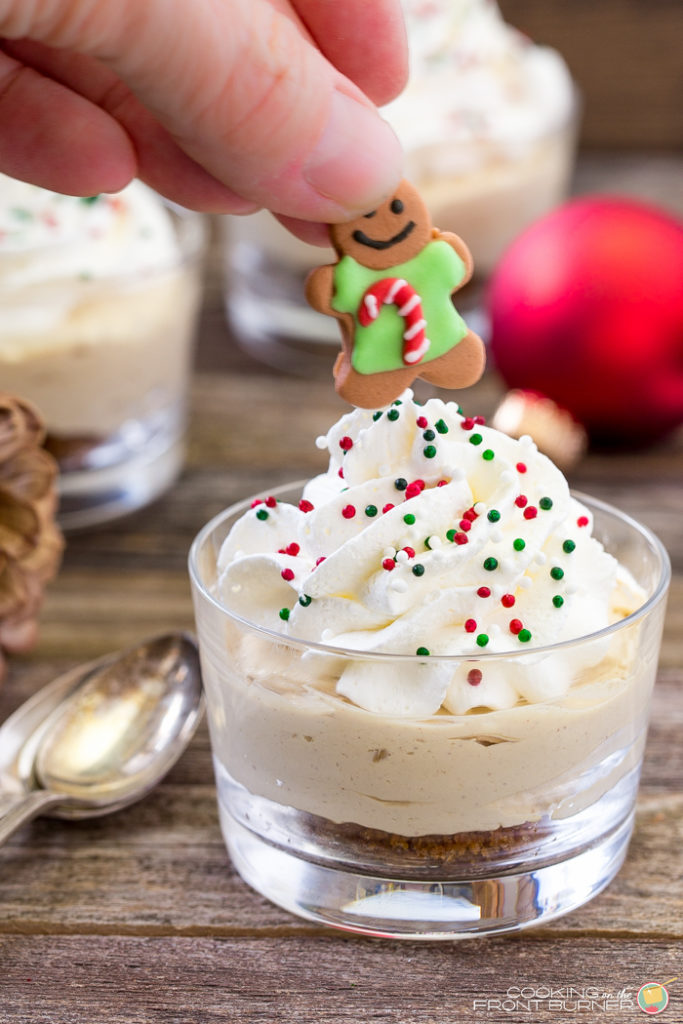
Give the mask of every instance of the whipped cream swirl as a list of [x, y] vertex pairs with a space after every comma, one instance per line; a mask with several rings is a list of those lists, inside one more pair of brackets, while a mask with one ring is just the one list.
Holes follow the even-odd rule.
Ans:
[[[529, 438], [513, 439], [485, 425], [481, 418], [464, 416], [455, 403], [433, 399], [419, 407], [408, 390], [397, 403], [376, 412], [357, 409], [342, 417], [318, 443], [330, 451], [329, 469], [306, 485], [298, 508], [266, 496], [237, 521], [219, 552], [217, 598], [230, 609], [247, 620], [295, 638], [361, 652], [419, 655], [420, 660], [350, 659], [341, 669], [336, 691], [367, 711], [397, 715], [428, 716], [441, 709], [460, 715], [474, 708], [499, 708], [556, 698], [566, 692], [582, 669], [603, 659], [610, 640], [534, 655], [534, 648], [588, 635], [622, 618], [642, 602], [642, 595], [626, 570], [592, 536], [592, 513], [571, 496], [564, 476]], [[515, 659], [481, 657], [505, 652], [515, 654]], [[443, 655], [466, 655], [458, 662], [444, 660]]]

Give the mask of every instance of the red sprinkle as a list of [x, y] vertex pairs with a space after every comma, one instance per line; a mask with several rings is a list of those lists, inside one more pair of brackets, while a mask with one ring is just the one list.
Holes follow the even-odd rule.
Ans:
[[477, 595], [482, 598], [487, 598], [491, 596], [491, 592], [490, 588], [485, 586], [480, 586], [477, 591]]
[[346, 519], [350, 519], [356, 516], [356, 509], [353, 505], [349, 504], [342, 509], [342, 516]]
[[504, 607], [509, 608], [515, 605], [515, 599], [514, 595], [507, 593], [502, 596], [501, 601]]
[[521, 620], [517, 618], [510, 620], [509, 626], [510, 632], [516, 635], [522, 630], [523, 624]]
[[309, 512], [314, 510], [314, 506], [311, 502], [306, 499], [301, 499], [299, 503], [299, 510], [305, 513]]
[[521, 494], [515, 500], [515, 505], [520, 508], [524, 508], [528, 504], [528, 500], [525, 495]]
[[386, 513], [395, 507], [392, 503], [387, 503], [382, 509], [382, 513]]
[[342, 467], [340, 467], [338, 471], [338, 476], [343, 479], [344, 477], [344, 472]]
[[388, 571], [392, 571], [395, 567], [395, 563], [394, 559], [390, 558], [385, 558], [382, 562], [382, 568]]
[[468, 674], [467, 679], [468, 683], [472, 686], [477, 686], [481, 683], [482, 679], [482, 674], [481, 670], [477, 669], [471, 669]]
[[290, 581], [294, 579], [295, 575], [294, 571], [290, 568], [282, 569], [281, 576], [285, 581]]
[[527, 468], [526, 464], [520, 462], [516, 464], [516, 468], [519, 473], [523, 474], [527, 472]]
[[414, 558], [415, 556], [415, 550], [411, 547], [409, 546], [405, 546], [402, 550], [407, 553], [409, 558]]
[[416, 421], [417, 426], [424, 430], [428, 425], [428, 419], [424, 416], [419, 416]]
[[300, 546], [297, 542], [293, 542], [284, 548], [279, 549], [279, 553], [283, 553], [292, 556], [297, 556], [300, 551]]
[[277, 504], [277, 499], [273, 496], [268, 496], [265, 500], [266, 506], [270, 508], [275, 508]]
[[343, 436], [339, 441], [339, 445], [342, 450], [346, 451], [350, 450], [353, 446], [353, 441], [351, 437], [347, 436]]
[[577, 520], [577, 525], [580, 527], [585, 527], [589, 525], [589, 518], [586, 516], [580, 516]]
[[461, 530], [467, 532], [471, 529], [472, 523], [470, 519], [463, 518], [459, 523]]
[[538, 511], [535, 506], [529, 506], [524, 509], [524, 518], [528, 520], [536, 518]]
[[477, 628], [477, 624], [476, 620], [470, 618], [465, 621], [464, 626], [465, 630], [469, 633], [475, 632]]
[[466, 417], [461, 423], [461, 428], [465, 430], [469, 430], [473, 429], [475, 422], [474, 418]]
[[444, 479], [439, 481], [438, 481], [436, 486], [438, 487], [442, 487], [448, 484], [449, 481], [448, 481]]
[[251, 507], [251, 508], [255, 508], [259, 505], [264, 503], [264, 499], [259, 499], [252, 500]]
[[325, 559], [326, 561], [326, 556], [321, 556], [317, 558], [315, 565], [317, 566], [323, 562]]
[[421, 479], [417, 479], [409, 483], [405, 491], [405, 498], [408, 499], [417, 495], [425, 489], [425, 482]]
[[472, 522], [478, 518], [478, 514], [475, 512], [473, 507], [463, 512], [463, 518], [473, 521]]
[[457, 532], [454, 537], [454, 542], [459, 545], [462, 545], [468, 543], [468, 539], [466, 533], [462, 532]]
[[474, 423], [477, 425], [485, 425], [486, 421], [485, 417], [484, 417], [480, 415], [474, 417]]

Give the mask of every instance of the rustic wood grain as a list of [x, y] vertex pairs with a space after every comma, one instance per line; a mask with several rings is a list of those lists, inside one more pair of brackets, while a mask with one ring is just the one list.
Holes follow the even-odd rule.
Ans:
[[[587, 906], [543, 928], [519, 936], [446, 945], [397, 944], [347, 938], [287, 914], [252, 892], [232, 870], [218, 827], [207, 726], [203, 726], [182, 759], [147, 800], [116, 815], [79, 824], [42, 819], [26, 827], [0, 850], [0, 1022], [15, 1024], [202, 1024], [212, 1022], [355, 1024], [361, 1019], [400, 1024], [447, 1024], [464, 1019], [542, 1024], [639, 1020], [639, 1009], [557, 1010], [545, 1002], [535, 1010], [503, 1006], [509, 986], [596, 986], [604, 992], [635, 994], [642, 983], [680, 975], [683, 932], [683, 743], [683, 432], [660, 445], [638, 454], [592, 453], [571, 473], [571, 484], [619, 506], [655, 528], [670, 551], [674, 573], [633, 839], [625, 866], [610, 888]], [[12, 662], [0, 699], [0, 721], [40, 686], [76, 663], [165, 630], [193, 628], [185, 559], [193, 536], [206, 519], [231, 502], [323, 468], [324, 458], [311, 441], [343, 408], [324, 379], [276, 376], [237, 349], [227, 332], [221, 307], [220, 276], [215, 261], [210, 268], [193, 393], [188, 462], [181, 479], [163, 499], [118, 523], [69, 538], [62, 571], [47, 593], [38, 647]], [[617, 187], [663, 201], [683, 213], [680, 158], [610, 160], [591, 156], [581, 161], [578, 178], [583, 190]], [[502, 388], [491, 372], [480, 385], [461, 396], [468, 411], [491, 414]], [[683, 989], [674, 984], [664, 1020], [683, 1023]]]
[[681, 40], [683, 36], [683, 5], [676, 0], [531, 0], [501, 0], [500, 5], [506, 19], [540, 43], [556, 47], [564, 56], [582, 92], [584, 102], [583, 141], [594, 145], [679, 147], [683, 141], [683, 64], [681, 60]]

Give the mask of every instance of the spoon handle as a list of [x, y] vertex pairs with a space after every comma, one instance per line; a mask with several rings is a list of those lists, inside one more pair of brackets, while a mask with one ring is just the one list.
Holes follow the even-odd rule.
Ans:
[[34, 790], [18, 799], [0, 819], [0, 845], [6, 841], [11, 835], [25, 823], [40, 815], [44, 811], [50, 807], [64, 802], [65, 796], [44, 790]]

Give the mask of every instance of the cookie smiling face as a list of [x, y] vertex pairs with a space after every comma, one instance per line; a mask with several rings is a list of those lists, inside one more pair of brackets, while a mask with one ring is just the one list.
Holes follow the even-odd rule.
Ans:
[[407, 262], [421, 251], [431, 239], [432, 231], [431, 219], [419, 195], [408, 182], [402, 181], [395, 193], [378, 208], [347, 223], [333, 225], [330, 229], [331, 242], [339, 255], [349, 255], [359, 263], [373, 269], [384, 269]]

